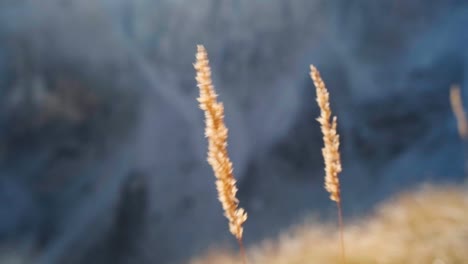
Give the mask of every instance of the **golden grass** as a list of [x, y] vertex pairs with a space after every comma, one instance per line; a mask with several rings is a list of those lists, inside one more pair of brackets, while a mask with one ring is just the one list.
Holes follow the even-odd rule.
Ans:
[[[403, 194], [382, 204], [374, 215], [345, 228], [345, 234], [347, 249], [347, 262], [351, 264], [457, 264], [468, 263], [468, 194], [465, 187], [433, 187], [427, 186], [418, 190]], [[341, 253], [336, 246], [336, 240], [338, 233], [328, 224], [310, 223], [300, 227], [296, 227], [275, 241], [267, 241], [256, 247], [249, 250], [249, 258], [252, 263], [265, 264], [332, 264], [339, 263], [338, 259]], [[226, 250], [218, 249], [210, 252], [205, 256], [193, 260], [191, 264], [234, 264], [237, 260]]]
[[450, 101], [452, 109], [457, 121], [458, 131], [460, 136], [463, 140], [467, 140], [468, 138], [468, 125], [467, 120], [462, 101], [460, 93], [460, 87], [457, 85], [453, 85], [450, 90]]
[[[324, 144], [322, 151], [325, 163], [325, 188], [330, 194], [330, 199], [338, 204], [340, 230], [337, 231], [328, 224], [312, 223], [296, 228], [282, 236], [276, 241], [267, 241], [249, 251], [249, 258], [253, 263], [286, 264], [318, 263], [323, 264], [338, 263], [340, 258], [342, 263], [359, 264], [418, 264], [422, 263], [437, 264], [455, 264], [468, 263], [468, 196], [468, 192], [459, 187], [426, 187], [420, 190], [404, 194], [380, 206], [374, 216], [367, 218], [345, 228], [342, 223], [340, 182], [338, 176], [342, 169], [339, 148], [339, 136], [337, 132], [337, 118], [332, 116], [329, 100], [329, 94], [318, 70], [311, 64], [310, 75], [316, 88], [317, 100], [321, 113], [318, 119], [323, 134]], [[233, 167], [227, 152], [227, 141], [228, 131], [224, 123], [224, 106], [216, 100], [217, 96], [211, 78], [211, 71], [206, 50], [200, 44], [197, 49], [195, 68], [197, 73], [196, 78], [200, 91], [199, 104], [205, 115], [206, 127], [205, 134], [208, 139], [208, 161], [214, 170], [218, 195], [229, 223], [229, 229], [239, 243], [244, 264], [246, 261], [246, 254], [242, 245], [243, 225], [247, 218], [245, 211], [238, 206], [236, 182], [233, 173]], [[192, 260], [191, 264], [225, 264], [238, 263], [238, 260], [230, 250], [215, 249], [205, 256]], [[450, 94], [451, 103], [458, 122], [460, 136], [465, 140], [468, 135], [468, 127], [460, 96], [460, 88], [452, 87]], [[345, 257], [344, 247], [345, 239], [349, 254]], [[336, 241], [339, 237], [342, 247], [336, 247]]]
[[205, 123], [206, 121], [205, 135], [208, 140], [208, 162], [213, 169], [216, 179], [216, 185], [218, 193], [218, 197], [221, 203], [226, 216], [229, 221], [229, 230], [236, 238], [239, 244], [244, 263], [246, 262], [245, 255], [242, 243], [243, 225], [247, 218], [246, 212], [238, 206], [239, 202], [236, 196], [237, 191], [236, 182], [233, 173], [233, 167], [227, 151], [227, 144], [228, 130], [224, 123], [224, 108], [222, 103], [217, 102], [217, 96], [211, 78], [211, 71], [206, 50], [202, 45], [197, 46], [196, 62], [194, 65], [196, 72], [196, 78], [200, 92], [198, 100], [200, 104], [200, 108], [205, 112]]
[[342, 262], [346, 264], [345, 250], [343, 234], [343, 222], [341, 200], [340, 184], [338, 175], [342, 170], [339, 148], [340, 141], [337, 131], [337, 117], [335, 116], [331, 118], [332, 114], [329, 99], [329, 94], [324, 82], [318, 70], [312, 65], [310, 65], [310, 75], [316, 88], [316, 100], [319, 106], [321, 113], [320, 117], [316, 120], [320, 123], [324, 142], [324, 146], [322, 149], [322, 154], [324, 158], [325, 168], [325, 188], [330, 194], [330, 199], [336, 202], [338, 207], [338, 216], [340, 235], [340, 246], [342, 258]]
[[332, 120], [331, 117], [332, 114], [329, 103], [329, 94], [324, 82], [321, 77], [319, 71], [312, 65], [310, 65], [310, 75], [316, 88], [316, 92], [317, 96], [316, 100], [321, 110], [321, 115], [317, 120], [320, 124], [324, 142], [324, 148], [322, 149], [322, 153], [325, 163], [325, 188], [330, 194], [330, 199], [338, 203], [341, 201], [340, 184], [338, 175], [342, 170], [339, 148], [339, 136], [337, 133], [337, 119], [335, 115]]

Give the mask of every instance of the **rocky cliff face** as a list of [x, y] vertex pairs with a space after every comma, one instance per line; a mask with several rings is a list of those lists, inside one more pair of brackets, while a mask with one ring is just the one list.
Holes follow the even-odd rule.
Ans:
[[313, 210], [326, 215], [330, 204], [322, 187], [321, 137], [315, 118], [318, 114], [313, 86], [307, 74], [309, 63], [318, 65], [331, 92], [332, 106], [338, 117], [345, 161], [343, 180], [345, 208], [349, 215], [360, 215], [379, 200], [397, 191], [425, 181], [460, 181], [463, 177], [463, 154], [448, 100], [448, 89], [452, 83], [465, 84], [467, 55], [465, 26], [468, 21], [468, 6], [462, 1], [409, 1], [387, 0], [375, 4], [371, 1], [246, 1], [223, 2], [208, 0], [197, 1], [49, 0], [23, 0], [0, 2], [0, 235], [2, 248], [15, 248], [1, 255], [3, 259], [20, 259], [27, 263], [176, 263], [213, 245], [231, 240], [215, 191], [212, 173], [205, 160], [206, 142], [203, 136], [203, 118], [196, 101], [197, 93], [192, 66], [196, 44], [206, 44], [211, 59], [215, 85], [225, 106], [230, 136], [229, 148], [240, 187], [240, 198], [249, 215], [245, 236], [248, 243], [275, 234]]

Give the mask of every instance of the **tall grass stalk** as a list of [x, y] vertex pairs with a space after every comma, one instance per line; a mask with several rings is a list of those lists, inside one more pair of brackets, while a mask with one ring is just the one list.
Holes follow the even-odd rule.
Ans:
[[324, 142], [324, 146], [322, 150], [322, 154], [324, 158], [325, 168], [325, 188], [330, 194], [330, 199], [336, 202], [338, 211], [338, 218], [340, 233], [340, 246], [342, 259], [342, 263], [346, 263], [345, 250], [343, 234], [343, 221], [341, 197], [340, 184], [338, 175], [342, 170], [339, 148], [339, 136], [337, 132], [337, 120], [336, 116], [332, 117], [329, 100], [329, 94], [322, 78], [318, 70], [312, 65], [310, 65], [310, 75], [316, 88], [316, 100], [320, 108], [321, 114], [317, 120], [320, 124]]
[[218, 193], [218, 197], [221, 203], [226, 216], [229, 221], [229, 230], [234, 235], [238, 242], [243, 264], [247, 263], [246, 255], [242, 240], [243, 230], [243, 224], [247, 218], [247, 213], [241, 208], [239, 208], [239, 201], [236, 197], [237, 190], [235, 178], [233, 174], [233, 166], [228, 155], [227, 148], [228, 129], [226, 127], [224, 121], [224, 109], [223, 104], [218, 102], [214, 87], [212, 83], [210, 66], [206, 49], [201, 45], [197, 46], [196, 62], [194, 65], [196, 72], [196, 79], [200, 91], [200, 95], [198, 99], [201, 108], [205, 114], [205, 135], [208, 140], [208, 162], [211, 166], [214, 172], [216, 179], [216, 185]]

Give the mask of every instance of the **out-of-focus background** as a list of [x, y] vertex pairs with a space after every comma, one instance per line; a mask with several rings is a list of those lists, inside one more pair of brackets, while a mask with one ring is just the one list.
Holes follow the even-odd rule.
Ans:
[[343, 172], [341, 176], [345, 217], [356, 220], [372, 211], [375, 203], [424, 183], [440, 184], [465, 182], [464, 149], [449, 102], [449, 89], [452, 84], [460, 85], [464, 102], [468, 103], [468, 95], [465, 90], [468, 74], [468, 3], [463, 0], [327, 0], [0, 0], [0, 263], [72, 264], [77, 263], [185, 263], [216, 245], [235, 246], [217, 198], [213, 174], [206, 161], [203, 115], [197, 104], [198, 91], [194, 78], [193, 62], [197, 44], [204, 44], [209, 53], [215, 86], [226, 109], [226, 120], [229, 131], [229, 148], [238, 181], [240, 203], [249, 213], [244, 235], [247, 247], [274, 237], [311, 216], [335, 222], [335, 208], [323, 189], [322, 140], [316, 117], [319, 113], [315, 100], [315, 91], [308, 74], [308, 64], [315, 64], [319, 68], [331, 94], [332, 108], [337, 116], [342, 140]]

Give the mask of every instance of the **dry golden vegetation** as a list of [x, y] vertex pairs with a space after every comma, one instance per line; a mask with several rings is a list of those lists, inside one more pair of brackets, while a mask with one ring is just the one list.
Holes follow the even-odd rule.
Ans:
[[461, 98], [461, 96], [460, 87], [457, 85], [453, 85], [450, 90], [450, 101], [452, 109], [457, 121], [458, 131], [460, 136], [463, 140], [467, 140], [468, 136], [468, 127], [466, 115]]
[[340, 184], [338, 175], [342, 170], [339, 148], [339, 136], [337, 133], [337, 116], [331, 118], [332, 114], [329, 101], [329, 94], [319, 72], [312, 64], [310, 67], [310, 74], [316, 88], [317, 102], [321, 111], [321, 116], [317, 119], [320, 124], [324, 142], [324, 147], [322, 150], [322, 154], [324, 158], [325, 168], [325, 188], [330, 194], [330, 199], [338, 203], [341, 201], [340, 188]]
[[316, 100], [320, 109], [321, 113], [320, 117], [316, 120], [320, 123], [323, 136], [324, 146], [322, 150], [325, 166], [325, 188], [330, 194], [330, 199], [336, 202], [338, 207], [338, 218], [340, 234], [340, 246], [342, 258], [342, 263], [346, 263], [345, 250], [343, 234], [343, 221], [341, 199], [340, 181], [338, 176], [342, 169], [339, 147], [340, 143], [337, 131], [337, 118], [335, 115], [332, 120], [332, 114], [330, 106], [329, 94], [324, 82], [318, 70], [312, 65], [310, 67], [310, 75], [316, 88]]
[[224, 108], [222, 103], [217, 102], [217, 98], [211, 78], [211, 71], [207, 53], [204, 47], [199, 44], [196, 56], [196, 62], [194, 66], [197, 73], [196, 78], [200, 92], [200, 96], [198, 100], [200, 104], [200, 108], [205, 112], [205, 123], [206, 121], [205, 135], [208, 140], [208, 162], [213, 169], [216, 179], [216, 185], [218, 193], [218, 197], [222, 205], [226, 217], [229, 221], [229, 230], [236, 238], [239, 244], [244, 263], [246, 262], [244, 250], [242, 242], [243, 229], [242, 225], [247, 220], [247, 215], [243, 208], [238, 207], [239, 202], [236, 196], [237, 191], [236, 182], [233, 173], [233, 167], [227, 152], [227, 144], [228, 130], [224, 123]]
[[[337, 118], [332, 116], [329, 104], [329, 94], [318, 70], [311, 65], [310, 74], [316, 88], [317, 102], [322, 112], [318, 119], [323, 134], [324, 144], [322, 151], [325, 163], [325, 188], [330, 194], [330, 198], [337, 203], [339, 214], [339, 229], [328, 223], [310, 222], [285, 233], [275, 241], [265, 241], [260, 245], [250, 248], [247, 254], [249, 263], [292, 264], [318, 263], [323, 264], [341, 263], [358, 264], [455, 264], [468, 263], [468, 194], [467, 187], [439, 186], [425, 186], [418, 190], [402, 194], [378, 206], [374, 215], [362, 219], [358, 219], [344, 227], [342, 223], [340, 185], [338, 174], [342, 171], [339, 148], [339, 136], [337, 132]], [[217, 95], [212, 84], [211, 75], [207, 53], [203, 46], [198, 46], [195, 67], [197, 73], [196, 78], [200, 92], [200, 107], [205, 113], [206, 128], [205, 133], [208, 140], [208, 163], [212, 166], [216, 179], [218, 195], [229, 222], [229, 230], [240, 243], [242, 260], [245, 264], [247, 259], [242, 244], [243, 225], [248, 215], [238, 206], [236, 182], [233, 173], [233, 167], [227, 152], [227, 129], [224, 123], [224, 106], [216, 100]], [[191, 264], [229, 264], [239, 263], [239, 256], [237, 252], [221, 248], [214, 248], [204, 256], [192, 260]], [[452, 89], [450, 98], [460, 126], [460, 119], [466, 123], [460, 97], [459, 90]], [[465, 128], [459, 126], [461, 136]], [[346, 246], [347, 255], [343, 254]]]
[[[465, 187], [433, 187], [427, 186], [416, 191], [403, 194], [380, 205], [373, 216], [348, 224], [345, 229], [345, 241], [347, 252], [347, 263], [352, 264], [460, 264], [468, 263], [468, 194]], [[275, 241], [265, 241], [260, 245], [250, 249], [248, 253], [250, 263], [265, 264], [332, 264], [341, 263], [340, 252], [336, 244], [338, 233], [333, 225], [318, 223], [308, 223], [284, 234]], [[214, 249], [205, 256], [192, 261], [192, 264], [231, 264], [238, 263], [235, 253], [221, 249]]]

